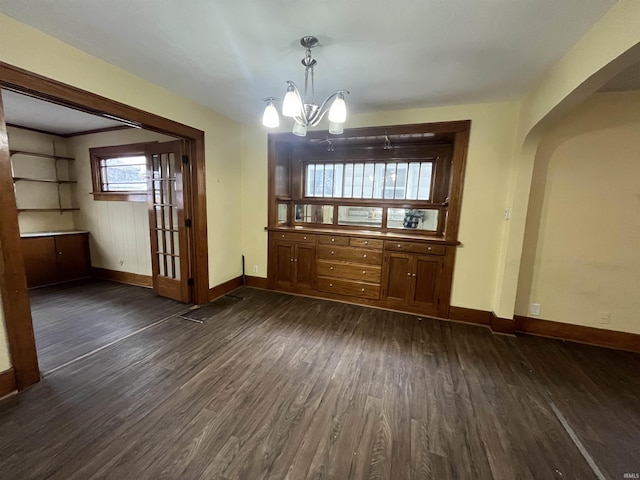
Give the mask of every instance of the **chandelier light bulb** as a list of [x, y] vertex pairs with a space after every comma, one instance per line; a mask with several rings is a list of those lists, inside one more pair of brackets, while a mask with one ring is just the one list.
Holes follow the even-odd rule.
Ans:
[[280, 123], [279, 120], [279, 116], [276, 108], [273, 103], [273, 100], [269, 100], [267, 105], [264, 110], [262, 122], [265, 127], [270, 128], [274, 128], [278, 127]]
[[331, 134], [338, 135], [343, 133], [344, 129], [344, 123], [339, 123], [330, 121], [329, 126], [329, 133]]
[[287, 92], [284, 98], [282, 109], [282, 115], [288, 117], [292, 118], [296, 116], [300, 116], [302, 107], [300, 100], [294, 89], [293, 85], [288, 85]]
[[297, 136], [303, 137], [306, 136], [307, 132], [307, 127], [304, 125], [302, 125], [297, 122], [295, 122], [293, 128], [292, 133]]
[[339, 123], [345, 123], [346, 119], [346, 106], [343, 93], [339, 93], [336, 98], [333, 102], [329, 112], [328, 118], [330, 122]]

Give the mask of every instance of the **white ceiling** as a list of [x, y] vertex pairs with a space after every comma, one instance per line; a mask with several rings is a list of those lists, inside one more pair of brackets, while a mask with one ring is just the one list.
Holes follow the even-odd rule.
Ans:
[[265, 96], [283, 96], [287, 79], [303, 84], [302, 49], [297, 41], [306, 34], [318, 36], [322, 45], [313, 52], [319, 63], [316, 69], [316, 90], [320, 98], [339, 88], [349, 88], [348, 106], [358, 112], [422, 106], [476, 102], [515, 98], [523, 94], [599, 20], [617, 0], [217, 0], [57, 0], [0, 0], [0, 11], [139, 76], [174, 91], [240, 121], [256, 122]]
[[61, 135], [125, 125], [121, 122], [86, 113], [10, 91], [2, 90], [2, 101], [4, 109], [5, 121], [8, 123]]

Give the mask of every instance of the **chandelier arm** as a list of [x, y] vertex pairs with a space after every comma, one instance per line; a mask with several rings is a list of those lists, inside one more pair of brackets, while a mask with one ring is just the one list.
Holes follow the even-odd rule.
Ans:
[[300, 115], [293, 117], [296, 122], [302, 125], [308, 125], [308, 119], [306, 115], [306, 112], [304, 108], [304, 102], [299, 91], [296, 84], [292, 81], [287, 81], [287, 84], [293, 87], [295, 93], [299, 101], [300, 109]]

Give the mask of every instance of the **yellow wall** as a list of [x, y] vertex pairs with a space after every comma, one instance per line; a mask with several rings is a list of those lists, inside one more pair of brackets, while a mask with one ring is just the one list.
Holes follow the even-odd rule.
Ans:
[[[7, 127], [9, 146], [12, 150], [18, 150], [46, 154], [69, 155], [68, 141], [61, 137], [39, 133], [23, 129]], [[65, 160], [58, 161], [58, 170], [56, 174], [56, 162], [52, 159], [20, 155], [15, 155], [12, 159], [12, 167], [14, 176], [20, 177], [52, 179], [73, 179], [73, 165]], [[15, 184], [17, 208], [58, 208], [58, 185], [51, 183], [32, 182], [20, 181]], [[23, 212], [18, 216], [20, 233], [62, 230], [73, 230], [73, 217], [72, 212]], [[61, 184], [60, 191], [62, 206], [71, 207], [72, 184]]]
[[239, 219], [241, 210], [240, 203], [236, 200], [240, 187], [240, 129], [239, 124], [205, 107], [131, 74], [66, 44], [26, 25], [0, 14], [0, 30], [2, 34], [0, 45], [0, 60], [25, 69], [179, 122], [204, 131], [206, 164], [210, 286], [214, 286], [241, 274], [241, 244]]
[[[596, 94], [568, 116], [560, 121], [542, 138], [535, 161], [516, 307], [516, 314], [527, 315], [529, 303], [541, 303], [541, 318], [561, 322], [635, 333], [640, 333], [640, 191], [638, 182], [640, 169], [640, 92]], [[599, 323], [599, 312], [611, 312], [611, 323], [604, 325]]]
[[[497, 272], [496, 268], [504, 222], [503, 215], [511, 172], [513, 168], [518, 110], [518, 102], [493, 103], [382, 112], [350, 116], [348, 124], [349, 128], [358, 127], [472, 119], [472, 123], [465, 179], [459, 235], [462, 246], [458, 248], [453, 280], [452, 305], [492, 311], [495, 294]], [[251, 272], [253, 265], [258, 265], [259, 271], [258, 276], [265, 277], [267, 260], [267, 235], [263, 228], [267, 223], [267, 136], [256, 120], [256, 125], [243, 125], [242, 148], [242, 200], [243, 252], [246, 258], [247, 272]]]
[[147, 202], [96, 201], [91, 194], [93, 190], [89, 152], [89, 148], [155, 141], [172, 141], [172, 137], [145, 130], [132, 128], [130, 129], [72, 137], [69, 142], [70, 153], [76, 159], [74, 163], [78, 181], [75, 202], [81, 211], [74, 213], [75, 228], [90, 231], [91, 266], [145, 275], [152, 275], [148, 210]]

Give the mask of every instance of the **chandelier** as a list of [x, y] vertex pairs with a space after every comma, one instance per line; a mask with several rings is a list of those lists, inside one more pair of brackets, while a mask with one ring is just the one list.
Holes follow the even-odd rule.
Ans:
[[[294, 119], [293, 134], [300, 136], [306, 136], [308, 126], [317, 126], [328, 111], [329, 133], [342, 135], [346, 118], [346, 107], [344, 95], [349, 94], [348, 90], [341, 89], [334, 92], [319, 106], [315, 103], [314, 78], [314, 68], [317, 63], [311, 53], [311, 49], [319, 45], [318, 39], [313, 36], [305, 36], [300, 39], [300, 44], [307, 49], [305, 55], [301, 62], [305, 69], [305, 76], [304, 91], [302, 96], [294, 81], [287, 81], [288, 87], [282, 105], [282, 115]], [[278, 112], [273, 102], [280, 102], [280, 98], [268, 97], [263, 100], [267, 103], [262, 120], [264, 126], [270, 128], [278, 127], [280, 123]]]

